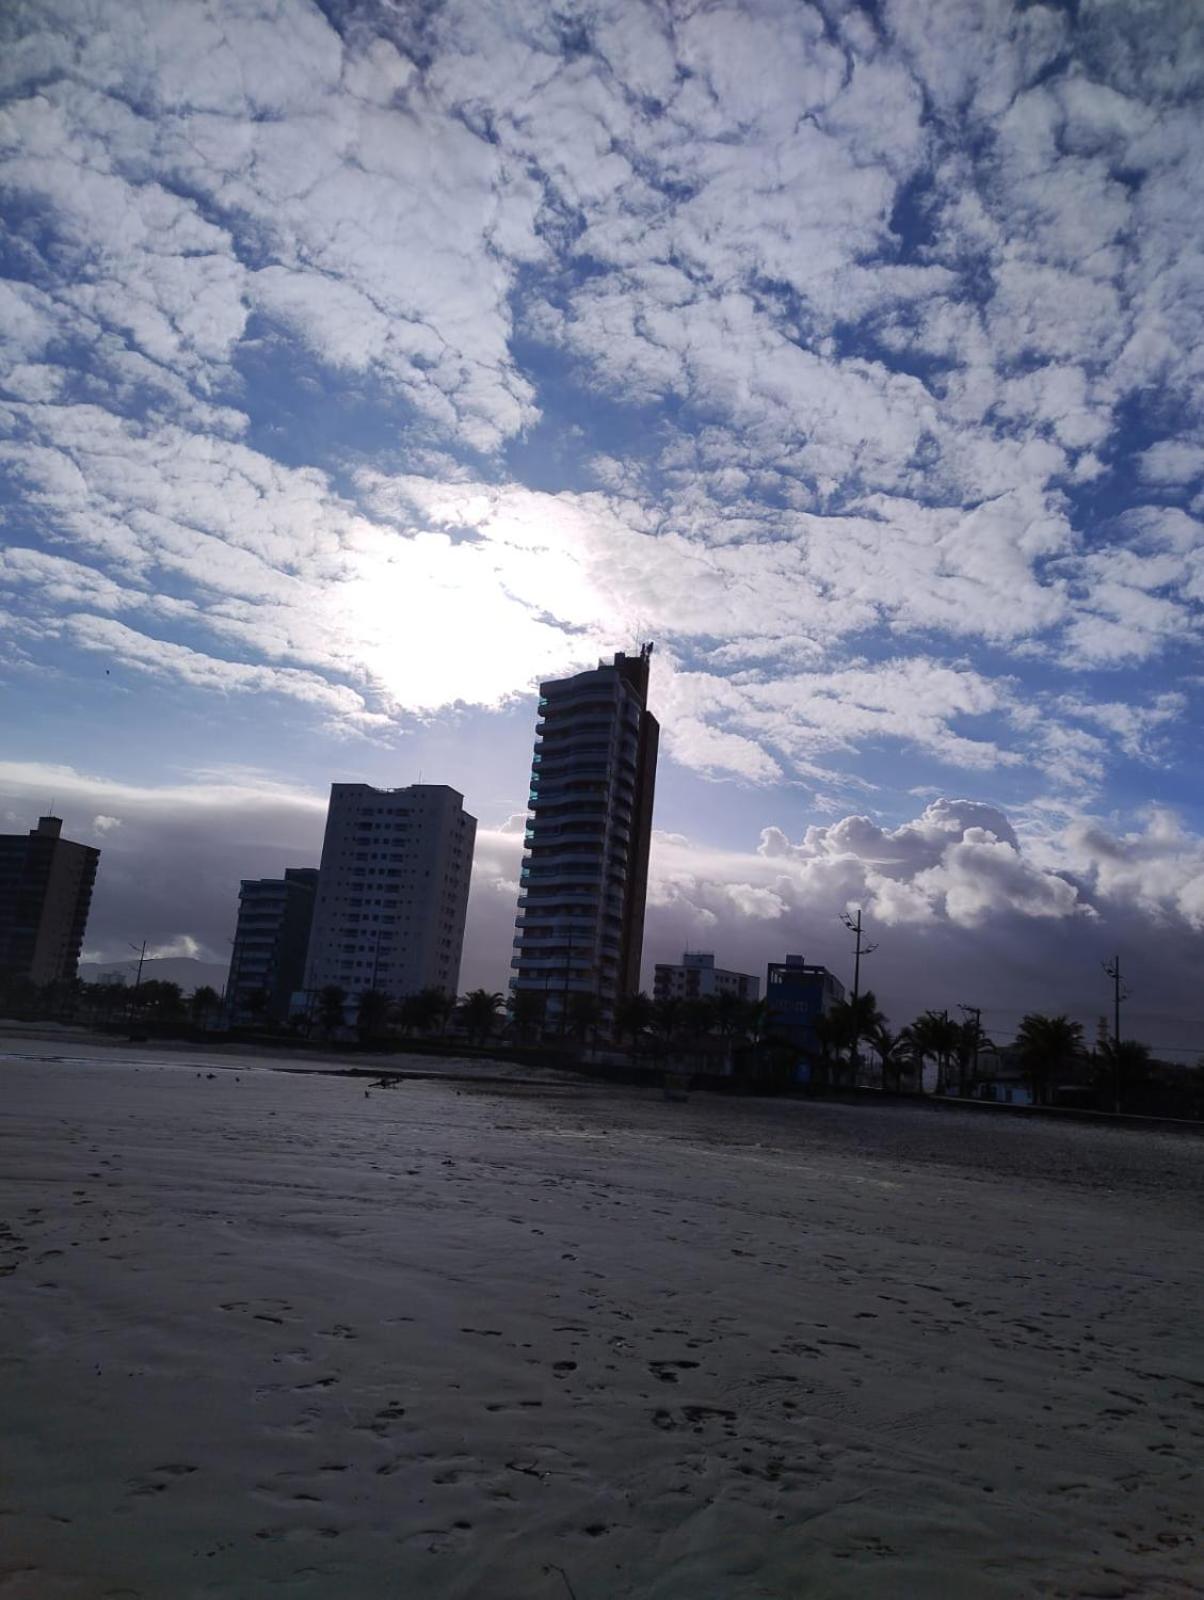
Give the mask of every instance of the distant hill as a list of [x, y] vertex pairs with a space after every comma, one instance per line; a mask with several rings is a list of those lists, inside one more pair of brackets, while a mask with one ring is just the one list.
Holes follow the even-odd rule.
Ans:
[[[197, 988], [208, 985], [221, 993], [227, 979], [227, 969], [220, 965], [191, 958], [149, 958], [143, 963], [142, 975], [143, 981], [154, 979], [178, 984], [185, 995], [191, 994]], [[137, 971], [137, 957], [132, 962], [102, 963], [80, 963], [78, 973], [79, 979], [90, 983], [118, 977], [123, 978], [127, 984], [133, 985]]]

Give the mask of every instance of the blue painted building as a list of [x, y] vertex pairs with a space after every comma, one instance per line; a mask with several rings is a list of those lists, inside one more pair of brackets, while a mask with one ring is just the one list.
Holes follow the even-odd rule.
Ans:
[[785, 962], [768, 964], [766, 988], [767, 1016], [767, 1033], [793, 1045], [801, 1052], [809, 1055], [816, 1050], [815, 1021], [845, 999], [844, 985], [823, 965], [807, 964], [801, 955], [787, 955]]

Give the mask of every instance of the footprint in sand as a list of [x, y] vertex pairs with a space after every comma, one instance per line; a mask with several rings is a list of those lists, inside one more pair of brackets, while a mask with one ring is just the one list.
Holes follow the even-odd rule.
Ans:
[[700, 1364], [696, 1361], [690, 1360], [662, 1360], [649, 1362], [649, 1369], [661, 1382], [674, 1383], [678, 1382], [678, 1370], [686, 1370], [698, 1368]]

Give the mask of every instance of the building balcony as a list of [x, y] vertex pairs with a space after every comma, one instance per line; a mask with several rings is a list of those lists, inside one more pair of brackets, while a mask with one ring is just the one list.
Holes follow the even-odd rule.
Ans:
[[594, 978], [570, 978], [566, 981], [559, 980], [552, 989], [547, 975], [536, 975], [526, 976], [518, 974], [510, 978], [510, 989], [515, 990], [521, 989], [544, 993], [551, 993], [554, 999], [557, 994], [582, 992], [587, 993], [598, 992]]
[[578, 711], [570, 716], [542, 719], [536, 726], [536, 737], [548, 742], [568, 741], [580, 737], [603, 734], [609, 735], [615, 724], [613, 709]]
[[610, 815], [604, 788], [600, 787], [597, 793], [579, 791], [558, 802], [544, 802], [540, 804], [536, 816], [528, 820], [528, 828], [558, 825], [573, 821], [605, 825]]
[[603, 870], [605, 857], [601, 846], [590, 847], [584, 845], [566, 844], [560, 849], [536, 847], [534, 854], [524, 857], [520, 867], [520, 877], [541, 876], [546, 872], [577, 868], [591, 876], [595, 876]]
[[568, 845], [560, 850], [540, 850], [532, 857], [524, 859], [520, 871], [520, 878], [542, 877], [548, 873], [569, 870], [578, 870], [591, 878], [596, 877], [604, 868], [604, 856], [600, 848], [590, 849], [580, 846]]
[[544, 889], [577, 901], [597, 900], [601, 886], [599, 877], [590, 878], [577, 869], [568, 869], [521, 880], [521, 886], [527, 891]]
[[557, 780], [589, 778], [595, 781], [605, 781], [610, 775], [613, 760], [609, 753], [592, 751], [577, 754], [550, 756], [532, 769], [533, 787], [539, 788]]
[[570, 926], [559, 920], [552, 922], [547, 932], [534, 933], [526, 931], [512, 940], [512, 948], [532, 951], [536, 954], [546, 954], [552, 951], [568, 950], [570, 946], [578, 952], [600, 943], [617, 946], [618, 940], [608, 937], [598, 941], [595, 922], [584, 918], [578, 926]]
[[594, 970], [594, 966], [589, 958], [590, 950], [522, 950], [519, 955], [511, 955], [511, 971], [546, 974], [567, 972], [574, 978], [589, 978]]
[[583, 853], [594, 852], [601, 855], [604, 846], [606, 833], [604, 822], [600, 822], [573, 826], [539, 827], [525, 848], [529, 851], [533, 849], [545, 854], [558, 849], [578, 849]]
[[620, 706], [620, 698], [614, 691], [613, 685], [596, 682], [561, 691], [547, 697], [544, 705], [540, 708], [546, 718], [562, 714], [569, 711], [580, 714], [587, 710], [614, 714]]
[[595, 797], [603, 798], [607, 796], [607, 785], [591, 774], [583, 773], [545, 775], [532, 788], [529, 795], [529, 803], [538, 815], [543, 813], [548, 806], [562, 805], [567, 802]]

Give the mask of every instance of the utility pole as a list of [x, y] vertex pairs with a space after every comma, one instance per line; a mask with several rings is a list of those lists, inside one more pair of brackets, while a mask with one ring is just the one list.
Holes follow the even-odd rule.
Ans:
[[1120, 1046], [1121, 1042], [1120, 1011], [1122, 999], [1128, 998], [1128, 992], [1123, 986], [1121, 971], [1121, 960], [1119, 952], [1111, 962], [1104, 964], [1104, 971], [1113, 983], [1114, 1110], [1118, 1114], [1121, 1108], [1121, 1083]]
[[[977, 1084], [979, 1060], [979, 1050], [981, 1038], [981, 1007], [964, 1004], [960, 1004], [959, 1008], [974, 1020], [972, 1071], [973, 1081]], [[964, 1089], [964, 1085], [959, 1085], [959, 1093]]]
[[128, 941], [130, 948], [138, 954], [139, 958], [137, 966], [136, 980], [128, 1009], [128, 1019], [131, 1024], [136, 1006], [136, 998], [140, 986], [143, 966], [146, 957], [147, 941], [144, 939], [140, 947]]
[[853, 933], [855, 959], [852, 1007], [854, 1034], [852, 1045], [852, 1059], [853, 1087], [856, 1087], [856, 1078], [859, 1066], [860, 1021], [858, 1010], [860, 991], [860, 960], [877, 949], [877, 944], [863, 942], [862, 911], [858, 908], [855, 917], [846, 911], [841, 919], [848, 930]]

